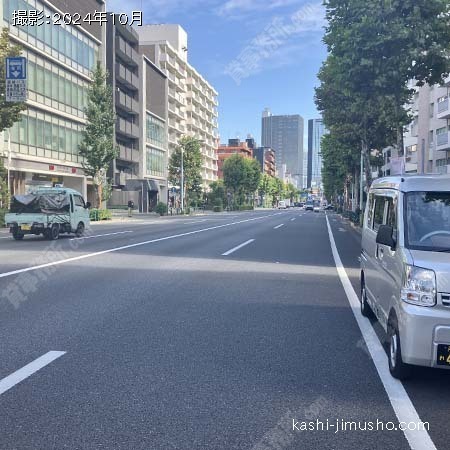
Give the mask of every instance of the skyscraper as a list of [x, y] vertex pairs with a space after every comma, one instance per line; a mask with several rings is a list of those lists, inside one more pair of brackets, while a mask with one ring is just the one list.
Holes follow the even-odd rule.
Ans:
[[312, 119], [308, 121], [308, 159], [307, 182], [307, 188], [321, 189], [322, 183], [322, 167], [321, 144], [322, 136], [327, 132], [321, 118], [319, 119]]
[[[273, 148], [276, 153], [276, 165], [278, 173], [286, 172], [297, 184], [299, 188], [306, 187], [304, 182], [303, 153], [303, 141], [304, 119], [299, 115], [273, 115], [267, 107], [262, 116], [262, 146]], [[286, 170], [282, 170], [285, 164]]]

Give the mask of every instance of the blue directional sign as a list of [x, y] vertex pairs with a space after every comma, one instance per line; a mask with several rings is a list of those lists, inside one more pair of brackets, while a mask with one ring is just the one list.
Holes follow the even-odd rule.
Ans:
[[23, 57], [8, 57], [5, 62], [6, 68], [6, 102], [24, 102], [27, 98], [27, 59]]
[[6, 57], [6, 79], [26, 80], [27, 76], [27, 61], [25, 57]]

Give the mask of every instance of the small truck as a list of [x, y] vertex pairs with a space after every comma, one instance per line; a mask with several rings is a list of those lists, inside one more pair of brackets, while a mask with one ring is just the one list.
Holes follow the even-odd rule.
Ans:
[[12, 198], [10, 212], [6, 214], [5, 221], [12, 235], [15, 240], [22, 240], [26, 234], [41, 235], [50, 240], [58, 240], [60, 233], [73, 233], [78, 237], [82, 236], [86, 228], [90, 226], [89, 210], [90, 202], [85, 203], [81, 194], [73, 189], [65, 188], [39, 188], [26, 195], [17, 195]]

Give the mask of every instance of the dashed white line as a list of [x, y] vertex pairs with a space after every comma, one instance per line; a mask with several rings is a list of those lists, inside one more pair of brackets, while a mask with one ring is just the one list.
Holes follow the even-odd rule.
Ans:
[[49, 364], [63, 355], [67, 352], [61, 351], [51, 351], [47, 353], [6, 377], [0, 380], [0, 395], [4, 393], [36, 372]]
[[[369, 320], [362, 317], [360, 313], [360, 304], [359, 299], [350, 281], [339, 255], [328, 218], [326, 217], [328, 232], [333, 255], [338, 274], [346, 294], [353, 313], [363, 336], [377, 371], [399, 422], [410, 423], [421, 423], [420, 418], [402, 383], [391, 376], [388, 369], [387, 356]], [[403, 431], [411, 449], [418, 450], [437, 450], [424, 426], [420, 427], [413, 431], [406, 427]]]
[[254, 242], [254, 239], [251, 239], [237, 246], [222, 254], [222, 256], [228, 256], [240, 249], [248, 245], [253, 242]]
[[91, 239], [93, 238], [109, 236], [123, 234], [129, 233], [133, 233], [133, 231], [119, 231], [121, 232], [117, 232], [102, 234], [98, 235], [81, 237], [69, 239], [72, 240], [70, 241], [77, 240]]
[[284, 226], [284, 224], [281, 224], [275, 227], [274, 226], [274, 230], [278, 229]]
[[295, 221], [297, 219], [295, 217], [290, 219], [291, 221]]
[[193, 235], [209, 231], [255, 221], [275, 216], [275, 214], [269, 214], [271, 215], [261, 216], [249, 219], [219, 225], [183, 233], [167, 236], [160, 238], [149, 240], [112, 248], [96, 252], [65, 259], [28, 267], [8, 272], [0, 273], [0, 278], [3, 278], [27, 272], [41, 269], [49, 267], [68, 263], [94, 257], [119, 251], [151, 244]]

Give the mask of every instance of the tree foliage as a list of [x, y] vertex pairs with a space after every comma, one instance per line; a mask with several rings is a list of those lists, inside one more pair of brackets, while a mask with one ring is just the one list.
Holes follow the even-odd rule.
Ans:
[[224, 184], [227, 189], [233, 194], [234, 202], [240, 205], [244, 203], [247, 197], [251, 203], [253, 202], [254, 194], [257, 190], [261, 179], [261, 171], [259, 163], [254, 158], [247, 158], [239, 154], [235, 154], [225, 160], [223, 167]]
[[85, 174], [92, 177], [97, 188], [97, 198], [98, 208], [102, 207], [103, 197], [103, 188], [108, 182], [106, 178], [106, 170], [117, 156], [118, 150], [115, 144], [114, 131], [114, 126], [116, 118], [114, 110], [112, 88], [107, 83], [107, 74], [98, 62], [92, 76], [92, 82], [88, 89], [88, 101], [87, 105], [84, 109], [87, 123], [82, 135], [82, 140], [79, 146], [79, 153], [85, 159], [82, 163]]
[[5, 72], [6, 70], [5, 57], [15, 57], [20, 56], [22, 49], [21, 45], [13, 44], [11, 41], [9, 34], [8, 28], [4, 27], [0, 35], [0, 132], [13, 126], [15, 122], [19, 121], [21, 117], [20, 112], [28, 108], [24, 102], [18, 103], [6, 102], [6, 89]]
[[185, 204], [189, 206], [189, 198], [192, 196], [198, 196], [202, 190], [202, 178], [201, 174], [203, 159], [201, 151], [201, 143], [197, 138], [185, 136], [179, 142], [172, 154], [169, 161], [169, 182], [173, 185], [181, 186], [181, 161], [183, 153], [184, 188], [185, 198]]
[[367, 185], [371, 183], [370, 156], [373, 149], [379, 150], [388, 145], [395, 144], [402, 152], [404, 127], [412, 120], [405, 105], [410, 102], [412, 92], [407, 83], [414, 80], [419, 86], [424, 83], [440, 83], [450, 69], [448, 54], [450, 43], [450, 3], [445, 0], [325, 0], [327, 23], [325, 39], [329, 54], [319, 73], [321, 84], [316, 91], [316, 104], [330, 133], [323, 143], [324, 181], [328, 195], [338, 192], [352, 175], [359, 164], [359, 154], [363, 152]]

